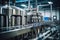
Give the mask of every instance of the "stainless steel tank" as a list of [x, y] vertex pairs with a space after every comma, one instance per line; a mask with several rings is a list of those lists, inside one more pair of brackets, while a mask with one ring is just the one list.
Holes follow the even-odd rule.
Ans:
[[14, 26], [20, 26], [22, 22], [21, 17], [21, 15], [12, 15], [11, 18], [11, 25]]
[[3, 27], [9, 26], [6, 24], [8, 24], [8, 20], [6, 15], [2, 14], [0, 14], [0, 26]]
[[0, 14], [0, 31], [3, 31], [7, 30], [8, 24], [8, 16], [4, 14]]

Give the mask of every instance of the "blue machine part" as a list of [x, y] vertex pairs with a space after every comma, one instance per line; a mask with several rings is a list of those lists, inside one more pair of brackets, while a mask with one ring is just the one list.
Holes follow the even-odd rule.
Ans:
[[33, 27], [37, 27], [41, 25], [40, 23], [33, 23]]
[[44, 21], [48, 21], [49, 19], [49, 17], [44, 17]]

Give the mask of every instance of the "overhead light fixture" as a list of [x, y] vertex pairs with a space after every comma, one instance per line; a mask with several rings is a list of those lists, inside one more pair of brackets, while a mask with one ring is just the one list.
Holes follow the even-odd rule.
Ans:
[[50, 1], [50, 2], [47, 3], [52, 4], [54, 3]]
[[26, 7], [28, 7], [24, 4], [23, 4], [20, 6]]

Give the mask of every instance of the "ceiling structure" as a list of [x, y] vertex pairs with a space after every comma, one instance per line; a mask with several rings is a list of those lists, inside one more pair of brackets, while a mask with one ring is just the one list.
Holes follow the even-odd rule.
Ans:
[[[37, 4], [39, 5], [40, 4], [48, 4], [49, 1], [52, 1], [53, 3], [53, 7], [60, 7], [60, 0], [37, 0]], [[11, 6], [14, 2], [16, 5], [16, 6], [20, 6], [22, 4], [28, 5], [28, 0], [10, 0], [10, 2]], [[9, 3], [9, 0], [0, 0], [0, 6], [2, 4], [3, 5], [7, 3], [5, 2]], [[36, 0], [29, 0], [31, 1], [31, 5], [35, 5], [36, 4]]]

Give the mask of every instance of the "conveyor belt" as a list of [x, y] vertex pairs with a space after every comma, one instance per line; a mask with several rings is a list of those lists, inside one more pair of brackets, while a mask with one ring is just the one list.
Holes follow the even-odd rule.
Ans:
[[[1, 36], [0, 37], [2, 36], [4, 38], [5, 37], [9, 37], [7, 38], [11, 37], [16, 36], [17, 34], [17, 36], [22, 34], [25, 33], [30, 32], [32, 27], [33, 29], [35, 26], [35, 28], [39, 26], [41, 27], [42, 24], [38, 23], [34, 23], [32, 24], [24, 25], [18, 26], [14, 26], [16, 27], [12, 30], [9, 29], [9, 30], [1, 32], [0, 34]], [[39, 34], [39, 37], [34, 38], [36, 39], [36, 40], [40, 38], [45, 39], [49, 36], [56, 30], [55, 27], [52, 27], [51, 29], [47, 31], [42, 34]], [[1, 35], [1, 34], [2, 34], [3, 35]], [[11, 36], [11, 35], [12, 35], [13, 36]]]
[[[33, 39], [30, 40], [38, 40], [39, 39], [44, 40], [49, 37], [52, 33], [55, 33], [53, 32], [57, 30], [56, 29], [54, 26], [52, 29], [45, 32], [46, 33], [39, 34], [39, 37], [37, 37]], [[53, 28], [54, 30], [52, 30]]]
[[[4, 31], [0, 32], [0, 38], [5, 39], [3, 38], [8, 38], [13, 37], [24, 34], [25, 33], [27, 33], [31, 31], [31, 28], [34, 28], [33, 26], [35, 25], [33, 24], [29, 24], [27, 25], [15, 26], [11, 28], [13, 29], [9, 28], [8, 27], [8, 31], [7, 29]], [[37, 26], [39, 25], [37, 24], [36, 24]]]
[[[25, 29], [29, 29], [33, 27], [37, 27], [40, 26], [40, 23], [34, 23], [32, 24], [25, 25], [17, 26], [13, 26], [9, 28], [9, 27], [4, 29], [7, 29], [6, 30], [0, 33], [0, 34], [10, 32], [21, 30]], [[1, 29], [3, 30], [4, 28]]]
[[[23, 27], [19, 28], [21, 26], [13, 26], [16, 27], [15, 29], [11, 30], [7, 30], [0, 33], [0, 34], [10, 32], [19, 31], [20, 30], [29, 29], [34, 26], [30, 25], [28, 28], [28, 25], [24, 25]], [[17, 27], [18, 27], [18, 28], [17, 29]]]

